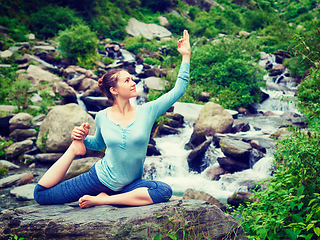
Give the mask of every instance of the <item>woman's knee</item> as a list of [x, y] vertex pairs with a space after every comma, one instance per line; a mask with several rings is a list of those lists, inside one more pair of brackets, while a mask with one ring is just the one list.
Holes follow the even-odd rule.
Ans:
[[161, 182], [157, 181], [156, 183], [157, 187], [153, 188], [149, 188], [149, 194], [152, 199], [154, 203], [166, 202], [167, 201], [171, 198], [172, 194], [172, 188], [168, 184]]
[[37, 184], [34, 189], [34, 198], [37, 203], [41, 205], [45, 204], [44, 200], [43, 202], [44, 199], [42, 195], [43, 191], [47, 189], [47, 188], [44, 187], [38, 184]]

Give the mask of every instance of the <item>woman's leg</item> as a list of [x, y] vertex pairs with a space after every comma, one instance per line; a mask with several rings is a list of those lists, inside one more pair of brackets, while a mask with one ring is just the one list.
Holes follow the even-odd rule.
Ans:
[[80, 207], [83, 208], [99, 205], [111, 204], [118, 205], [141, 206], [146, 205], [168, 201], [172, 195], [172, 191], [171, 187], [167, 184], [159, 181], [154, 181], [141, 179], [135, 181], [127, 186], [118, 194], [110, 196], [104, 193], [100, 193], [99, 195], [95, 196], [89, 196], [87, 195], [80, 198], [79, 203]]
[[79, 198], [87, 194], [96, 195], [102, 192], [106, 192], [108, 194], [114, 194], [116, 193], [101, 183], [96, 173], [95, 166], [93, 166], [90, 171], [80, 175], [76, 177], [62, 182], [58, 184], [51, 188], [47, 188], [38, 184], [35, 188], [34, 193], [34, 197], [38, 204], [59, 204], [77, 201], [79, 200]]
[[82, 141], [78, 141], [74, 140], [71, 144], [65, 153], [51, 166], [43, 176], [38, 183], [40, 185], [46, 188], [50, 188], [60, 183], [70, 166], [73, 160], [76, 155], [83, 155], [86, 153], [86, 149]]

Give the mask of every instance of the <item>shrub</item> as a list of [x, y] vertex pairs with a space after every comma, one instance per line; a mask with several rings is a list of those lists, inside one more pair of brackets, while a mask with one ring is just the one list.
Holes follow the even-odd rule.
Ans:
[[11, 88], [10, 87], [10, 92], [8, 96], [11, 101], [12, 104], [17, 106], [18, 107], [18, 111], [22, 111], [28, 108], [28, 105], [31, 104], [31, 94], [30, 90], [32, 86], [30, 81], [27, 79], [23, 79], [21, 80], [17, 80], [13, 82]]
[[59, 46], [62, 52], [62, 54], [74, 64], [76, 63], [80, 63], [82, 67], [86, 67], [89, 68], [94, 62], [98, 58], [96, 50], [97, 46], [98, 40], [95, 33], [91, 31], [87, 25], [82, 24], [78, 24], [70, 27], [64, 31], [59, 31]]

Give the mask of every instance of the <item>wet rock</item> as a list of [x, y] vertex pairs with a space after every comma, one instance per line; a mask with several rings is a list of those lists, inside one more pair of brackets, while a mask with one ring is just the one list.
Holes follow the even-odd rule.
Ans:
[[[161, 233], [175, 230], [172, 225], [166, 225], [165, 230], [163, 224], [166, 220], [165, 216], [175, 214], [176, 219], [184, 219], [195, 233], [200, 233], [201, 238], [204, 227], [209, 238], [214, 238], [215, 236], [224, 237], [230, 237], [242, 240], [248, 239], [245, 233], [241, 227], [233, 217], [223, 212], [216, 206], [203, 201], [195, 200], [176, 200], [163, 203], [137, 207], [96, 206], [92, 208], [80, 209], [77, 203], [66, 205], [59, 205], [45, 206], [35, 205], [9, 210], [0, 216], [0, 227], [2, 236], [7, 239], [13, 234], [26, 239], [63, 239], [67, 240], [86, 239], [108, 239], [112, 240], [121, 239], [146, 239], [150, 237], [152, 239], [157, 235]], [[163, 216], [159, 219], [156, 215]]]
[[165, 90], [165, 86], [167, 85], [167, 81], [161, 78], [152, 76], [153, 77], [149, 77], [145, 79], [144, 80], [145, 85], [149, 88], [147, 89], [151, 89], [160, 91]]
[[94, 157], [89, 157], [85, 158], [75, 159], [70, 166], [64, 178], [64, 180], [70, 179], [75, 177], [81, 174], [89, 171], [93, 165], [101, 159], [102, 158]]
[[160, 151], [156, 148], [156, 146], [152, 144], [148, 144], [147, 151], [147, 156], [157, 156], [161, 155]]
[[244, 170], [250, 168], [249, 163], [245, 163], [232, 159], [229, 157], [226, 157], [222, 158], [218, 158], [217, 160], [220, 166], [221, 167], [227, 171], [231, 173], [232, 173]]
[[241, 120], [235, 119], [232, 127], [232, 133], [242, 132], [246, 132], [250, 130], [250, 126], [248, 122]]
[[181, 131], [177, 129], [167, 125], [163, 124], [161, 125], [160, 125], [159, 129], [159, 133], [162, 135], [175, 134], [179, 134], [180, 132]]
[[30, 200], [34, 199], [33, 192], [34, 194], [34, 187], [38, 184], [34, 183], [32, 184], [28, 184], [21, 186], [13, 188], [10, 192], [10, 194], [14, 195], [17, 199], [21, 201]]
[[248, 142], [251, 144], [250, 145], [254, 148], [264, 153], [266, 153], [266, 147], [264, 147], [260, 145], [259, 140], [252, 140]]
[[220, 176], [225, 174], [229, 173], [228, 171], [221, 167], [216, 165], [213, 165], [209, 166], [206, 170], [205, 168], [204, 175], [206, 179], [207, 179], [216, 181], [220, 179]]
[[227, 203], [236, 208], [241, 204], [245, 204], [247, 202], [254, 202], [258, 200], [256, 199], [251, 197], [252, 195], [252, 193], [248, 192], [235, 192], [232, 196], [228, 197], [227, 202]]
[[251, 152], [250, 157], [249, 163], [251, 167], [262, 158], [265, 156], [265, 153], [262, 152], [255, 148], [253, 148]]
[[113, 101], [109, 99], [107, 98], [109, 97], [99, 97], [91, 96], [87, 96], [81, 98], [85, 105], [88, 111], [93, 111], [97, 112], [113, 105]]
[[13, 131], [15, 129], [27, 129], [31, 127], [31, 122], [32, 116], [30, 114], [26, 113], [18, 113], [11, 118], [9, 122], [10, 126], [10, 131]]
[[193, 132], [188, 143], [185, 145], [185, 149], [190, 150], [190, 149], [194, 149], [207, 140], [205, 134], [202, 130], [197, 130]]
[[6, 156], [10, 159], [12, 159], [19, 156], [20, 155], [29, 150], [33, 147], [33, 141], [28, 139], [26, 140], [14, 143], [7, 148], [6, 151]]
[[0, 188], [6, 188], [12, 186], [17, 186], [26, 184], [30, 182], [33, 178], [33, 174], [31, 173], [23, 173], [21, 174], [17, 174], [13, 175], [0, 179]]
[[15, 169], [19, 169], [20, 167], [17, 165], [5, 160], [0, 160], [0, 167], [5, 166], [7, 166], [9, 170]]
[[89, 135], [93, 135], [95, 131], [95, 126], [94, 119], [84, 110], [80, 106], [76, 104], [69, 104], [62, 106], [57, 106], [53, 107], [41, 124], [36, 144], [41, 151], [50, 153], [59, 152], [64, 152], [68, 148], [71, 143], [71, 133], [74, 127], [80, 126], [84, 123], [88, 122], [91, 127], [89, 131]]
[[194, 149], [189, 155], [187, 159], [190, 171], [196, 171], [200, 173], [202, 171], [207, 167], [206, 163], [203, 162], [203, 157], [211, 142], [211, 140], [207, 140], [201, 144]]
[[98, 87], [98, 82], [96, 80], [89, 78], [84, 78], [81, 82], [79, 88], [78, 87], [79, 91], [86, 91], [86, 90], [91, 88]]
[[231, 138], [225, 137], [226, 138], [222, 138], [219, 143], [220, 144], [221, 150], [225, 155], [237, 160], [238, 160], [244, 163], [248, 163], [249, 161], [250, 152], [252, 149], [251, 145], [247, 143], [240, 140], [236, 140]]
[[194, 128], [196, 130], [200, 130], [204, 131], [205, 135], [208, 136], [214, 136], [216, 132], [217, 133], [226, 133], [231, 132], [232, 129], [232, 125], [234, 120], [231, 114], [218, 104], [210, 102], [209, 102], [205, 104], [205, 105], [201, 110], [199, 116], [196, 121]]
[[270, 135], [270, 138], [275, 139], [283, 139], [291, 134], [290, 130], [289, 130], [286, 128], [279, 128], [277, 131]]
[[178, 113], [170, 112], [166, 112], [165, 114], [167, 117], [177, 121], [181, 123], [184, 123], [184, 116]]
[[221, 202], [210, 195], [202, 191], [197, 191], [193, 189], [190, 188], [186, 190], [185, 191], [183, 195], [183, 199], [191, 199], [204, 201], [216, 206], [222, 210], [223, 211], [227, 210], [226, 209], [226, 208]]

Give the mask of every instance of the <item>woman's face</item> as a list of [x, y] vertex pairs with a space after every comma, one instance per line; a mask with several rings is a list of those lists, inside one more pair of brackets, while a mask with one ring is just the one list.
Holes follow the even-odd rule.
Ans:
[[126, 71], [120, 71], [119, 74], [117, 85], [115, 88], [115, 89], [119, 96], [125, 98], [130, 99], [130, 98], [138, 96], [137, 92], [136, 91], [136, 84], [133, 80], [132, 76]]

